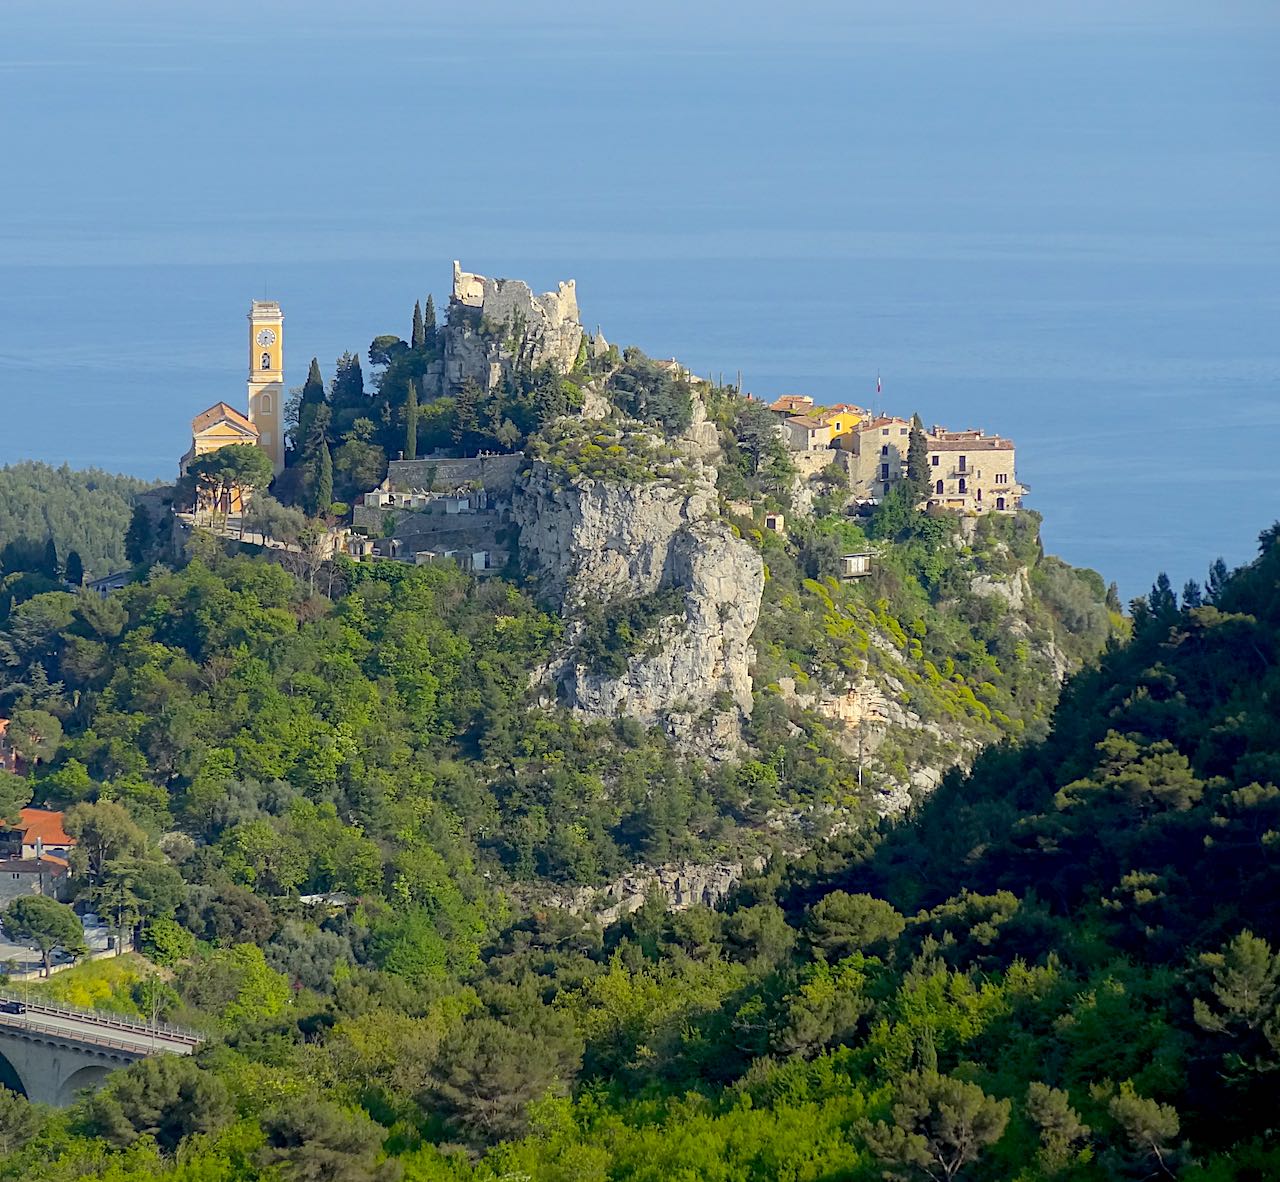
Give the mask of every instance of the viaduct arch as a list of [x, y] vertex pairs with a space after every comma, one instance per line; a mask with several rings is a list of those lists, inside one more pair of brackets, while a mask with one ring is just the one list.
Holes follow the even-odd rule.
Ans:
[[79, 1090], [97, 1088], [113, 1070], [158, 1053], [191, 1054], [202, 1040], [198, 1035], [165, 1027], [152, 1028], [106, 1013], [0, 999], [0, 1084], [21, 1093], [31, 1100], [61, 1107], [73, 1102]]

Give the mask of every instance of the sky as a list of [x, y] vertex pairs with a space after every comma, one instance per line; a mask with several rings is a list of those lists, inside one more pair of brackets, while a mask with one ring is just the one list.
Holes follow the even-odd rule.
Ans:
[[806, 392], [824, 401], [870, 401], [880, 373], [885, 409], [1012, 436], [1049, 548], [1138, 594], [1162, 568], [1180, 583], [1217, 557], [1247, 561], [1259, 531], [1280, 515], [1275, 487], [1280, 249], [1280, 8], [1273, 4], [644, 3], [485, 4], [280, 2], [192, 4], [5, 1], [0, 11], [0, 139], [7, 167], [0, 191], [0, 464], [29, 457], [169, 477], [188, 442], [190, 417], [218, 398], [243, 402], [245, 310], [251, 297], [278, 297], [285, 307], [287, 380], [299, 385], [313, 354], [330, 374], [334, 357], [406, 324], [415, 298], [447, 298], [450, 263], [547, 287], [574, 276], [587, 326], [708, 373], [737, 373], [754, 393]]

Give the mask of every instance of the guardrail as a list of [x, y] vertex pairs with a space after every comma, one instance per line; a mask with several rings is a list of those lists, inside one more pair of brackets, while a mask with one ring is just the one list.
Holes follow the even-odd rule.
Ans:
[[[0, 1026], [55, 1038], [61, 1038], [70, 1042], [86, 1044], [143, 1055], [149, 1050], [161, 1049], [154, 1039], [166, 1036], [156, 1035], [148, 1046], [144, 1037], [130, 1041], [77, 1031], [71, 1032], [41, 1025], [38, 1021], [34, 1022], [22, 1021], [27, 1015], [0, 1012]], [[177, 1043], [184, 1050], [175, 1050], [172, 1045], [175, 1040], [169, 1039], [168, 1049], [176, 1053], [193, 1053], [197, 1044], [185, 1042]]]
[[206, 1040], [207, 1036], [194, 1031], [160, 1022], [152, 1023], [134, 1021], [113, 1013], [68, 1005], [26, 996], [7, 990], [0, 990], [0, 1002], [10, 1001], [20, 1003], [31, 1013], [40, 1013], [87, 1022], [140, 1035], [144, 1037], [162, 1036], [172, 1040], [197, 1044]]

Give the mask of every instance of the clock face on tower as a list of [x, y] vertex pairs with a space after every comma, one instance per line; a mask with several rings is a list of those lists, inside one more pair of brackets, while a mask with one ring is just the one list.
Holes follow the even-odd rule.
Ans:
[[258, 345], [266, 347], [275, 343], [276, 339], [276, 333], [271, 328], [264, 328], [258, 332], [255, 339]]

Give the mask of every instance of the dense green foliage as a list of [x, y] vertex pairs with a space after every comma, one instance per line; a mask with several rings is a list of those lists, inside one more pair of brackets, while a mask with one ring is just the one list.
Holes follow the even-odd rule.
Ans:
[[[15, 541], [0, 606], [0, 711], [29, 774], [0, 780], [0, 814], [33, 803], [66, 809], [75, 902], [136, 937], [144, 954], [83, 966], [34, 987], [50, 997], [200, 1027], [210, 1040], [197, 1057], [138, 1063], [66, 1112], [50, 1113], [0, 1090], [0, 1179], [371, 1180], [947, 1179], [1262, 1178], [1279, 1172], [1268, 1089], [1280, 1071], [1280, 927], [1276, 912], [1280, 782], [1280, 528], [1265, 533], [1258, 562], [1232, 576], [1220, 563], [1179, 598], [1163, 576], [1124, 621], [1101, 578], [1041, 554], [1037, 516], [933, 517], [916, 510], [923, 438], [913, 431], [908, 477], [869, 517], [850, 515], [836, 464], [818, 478], [814, 513], [792, 512], [799, 485], [768, 411], [728, 389], [703, 395], [722, 442], [718, 481], [726, 520], [762, 554], [767, 578], [754, 642], [756, 702], [739, 760], [707, 764], [629, 719], [587, 725], [545, 701], [537, 674], [568, 649], [594, 672], [616, 677], [683, 618], [681, 590], [586, 606], [566, 625], [505, 579], [477, 580], [452, 567], [308, 562], [315, 522], [263, 496], [252, 521], [303, 546], [279, 558], [232, 556], [199, 532], [178, 569], [156, 565], [109, 599], [65, 591], [56, 543]], [[393, 448], [527, 449], [561, 480], [697, 481], [680, 435], [693, 421], [692, 386], [676, 366], [617, 351], [580, 363], [571, 379], [528, 365], [520, 325], [459, 324], [479, 335], [509, 333], [514, 364], [498, 386], [416, 404], [416, 383], [441, 350], [430, 298], [403, 339], [374, 338], [372, 391], [354, 354], [345, 354], [327, 391], [315, 363], [292, 411], [291, 467], [275, 490], [315, 514], [377, 481]], [[645, 863], [759, 856], [759, 867], [721, 907], [668, 912], [659, 896], [605, 930], [549, 899], [591, 909], [591, 891]], [[9, 932], [74, 954], [81, 933], [68, 907], [33, 897], [8, 909]], [[819, 707], [871, 684], [895, 719], [874, 748]], [[876, 796], [962, 761], [899, 823], [873, 821]], [[613, 401], [625, 423], [559, 419], [582, 398], [579, 381]], [[157, 559], [157, 524], [135, 515], [128, 539], [139, 566]], [[842, 578], [848, 553], [873, 555], [867, 578]], [[1057, 670], [1084, 664], [1053, 713]], [[788, 532], [763, 528], [765, 510], [782, 508]], [[225, 488], [219, 459], [195, 474]]]
[[[56, 1115], [10, 1100], [0, 1107], [0, 1178], [177, 1179], [307, 1177], [446, 1179], [873, 1179], [881, 1177], [1047, 1180], [1176, 1177], [1202, 1181], [1276, 1176], [1272, 1079], [1280, 1066], [1280, 919], [1277, 915], [1280, 743], [1273, 702], [1280, 689], [1280, 546], [1269, 531], [1256, 563], [1178, 601], [1162, 582], [1135, 610], [1135, 634], [1073, 679], [1043, 740], [991, 749], [902, 822], [851, 833], [747, 881], [723, 910], [668, 913], [652, 903], [605, 932], [559, 911], [503, 918], [462, 862], [441, 866], [450, 841], [440, 833], [463, 749], [528, 745], [532, 728], [511, 735], [492, 692], [545, 643], [545, 620], [507, 590], [473, 589], [434, 570], [398, 573], [414, 611], [397, 612], [384, 575], [360, 574], [330, 612], [299, 602], [271, 568], [240, 562], [158, 576], [105, 605], [138, 667], [81, 690], [98, 697], [92, 737], [68, 716], [69, 754], [37, 779], [39, 792], [66, 792], [79, 775], [126, 799], [108, 773], [149, 724], [110, 721], [168, 676], [189, 686], [177, 710], [226, 710], [200, 717], [201, 759], [173, 768], [162, 796], [204, 843], [179, 856], [189, 886], [176, 915], [207, 944], [181, 954], [175, 1004], [224, 1034], [192, 1062], [154, 1061], [117, 1074], [97, 1097]], [[340, 752], [317, 740], [338, 691], [359, 702], [358, 685], [376, 666], [378, 697], [353, 715]], [[284, 749], [237, 711], [252, 701], [278, 715], [272, 683], [303, 699]], [[282, 894], [289, 884], [368, 891], [358, 911], [304, 914]], [[90, 862], [140, 839], [114, 815], [85, 817]], [[405, 751], [374, 722], [377, 713], [412, 715], [425, 740]], [[270, 634], [269, 656], [212, 663], [210, 647]], [[453, 852], [484, 808], [456, 814]], [[81, 625], [70, 622], [58, 653], [64, 661]], [[257, 785], [272, 760], [280, 778], [268, 792]], [[442, 612], [463, 647], [444, 645]], [[392, 820], [376, 823], [378, 793]], [[449, 746], [452, 771], [433, 752]]]
[[587, 604], [582, 613], [582, 632], [577, 645], [577, 659], [594, 673], [618, 677], [626, 671], [628, 658], [643, 651], [662, 622], [677, 616], [683, 619], [684, 593], [677, 588], [668, 588], [645, 596], [603, 604]]
[[[135, 497], [149, 486], [141, 480], [95, 470], [72, 470], [65, 465], [57, 468], [35, 461], [0, 467], [0, 548], [25, 541], [43, 547], [47, 538], [53, 538], [59, 557], [65, 562], [71, 550], [77, 553], [90, 580], [127, 566], [123, 541]], [[4, 575], [20, 569], [1, 560]]]

